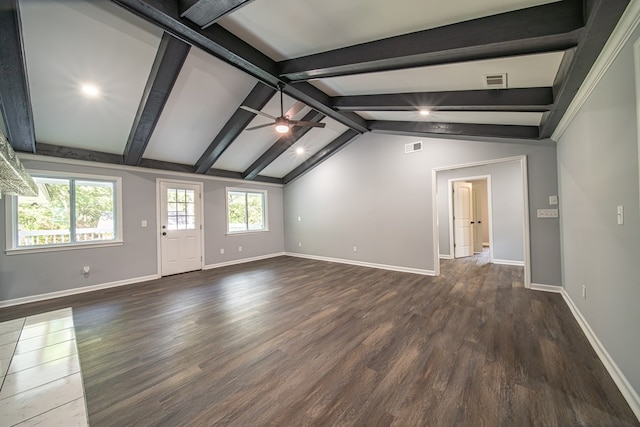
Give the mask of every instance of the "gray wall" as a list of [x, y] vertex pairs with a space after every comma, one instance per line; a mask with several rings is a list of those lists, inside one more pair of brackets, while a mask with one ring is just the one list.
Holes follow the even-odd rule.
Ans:
[[[156, 177], [204, 183], [204, 231], [205, 265], [209, 265], [283, 252], [283, 191], [280, 187], [224, 181], [191, 176], [164, 175], [141, 169], [133, 171], [97, 166], [82, 166], [30, 160], [24, 160], [24, 164], [30, 169], [117, 176], [122, 176], [124, 245], [111, 247], [78, 249], [62, 251], [6, 255], [3, 249], [0, 253], [0, 301], [138, 278], [158, 274], [157, 261]], [[246, 188], [266, 189], [268, 193], [268, 204], [269, 232], [227, 236], [225, 217], [225, 190], [227, 186]], [[0, 223], [5, 224], [5, 197], [0, 202]], [[91, 267], [91, 274], [86, 279], [80, 272], [85, 264]], [[5, 226], [0, 228], [0, 245], [6, 246]], [[141, 220], [148, 220], [147, 228], [141, 227]], [[220, 254], [220, 248], [225, 248], [225, 255]], [[243, 246], [243, 252], [238, 252], [238, 246]]]
[[[638, 307], [640, 300], [640, 219], [637, 114], [632, 43], [640, 38], [640, 29], [633, 36], [601, 80], [558, 143], [558, 160], [562, 243], [563, 281], [565, 289], [595, 333], [636, 391], [640, 394], [640, 311]], [[624, 226], [617, 225], [616, 205], [624, 205]], [[582, 299], [582, 284], [587, 286], [587, 299]]]
[[523, 195], [520, 160], [439, 172], [437, 174], [438, 200], [438, 217], [440, 254], [452, 255], [450, 251], [450, 240], [448, 183], [449, 179], [487, 175], [491, 176], [492, 209], [493, 227], [493, 257], [497, 260], [523, 262], [525, 257], [523, 252], [524, 244]]
[[[515, 156], [524, 154], [528, 155], [530, 212], [535, 212], [535, 208], [548, 207], [548, 196], [557, 194], [557, 171], [555, 146], [551, 144], [528, 144], [446, 140], [374, 134], [365, 134], [316, 168], [285, 187], [285, 248], [289, 252], [428, 270], [434, 270], [432, 196], [431, 172], [433, 168]], [[560, 285], [560, 248], [558, 220], [539, 220], [531, 215], [532, 280], [536, 283]], [[404, 143], [424, 140], [424, 151], [404, 155]], [[358, 245], [358, 253], [351, 251], [354, 245]]]

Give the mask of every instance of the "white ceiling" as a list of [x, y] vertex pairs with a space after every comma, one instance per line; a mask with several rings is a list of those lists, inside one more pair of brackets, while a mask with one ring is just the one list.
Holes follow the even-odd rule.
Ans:
[[185, 164], [195, 164], [224, 125], [257, 82], [254, 78], [217, 59], [197, 48], [192, 47], [180, 73], [143, 156], [147, 158]]
[[[325, 118], [322, 122], [326, 124], [325, 128], [311, 129], [306, 135], [301, 138], [277, 159], [261, 172], [261, 175], [282, 178], [288, 173], [324, 147], [347, 130], [347, 127], [329, 118]], [[298, 148], [302, 149], [303, 153], [297, 153]]]
[[[28, 78], [37, 142], [122, 155], [124, 150], [164, 31], [108, 0], [19, 0]], [[218, 22], [240, 38], [277, 61], [519, 9], [555, 2], [550, 0], [404, 0], [400, 3], [377, 0], [326, 0], [320, 3], [310, 0], [262, 0], [251, 2]], [[197, 48], [192, 46], [144, 152], [144, 158], [190, 165], [195, 164], [257, 83], [257, 79]], [[483, 75], [507, 72], [509, 88], [552, 87], [564, 52], [547, 53], [311, 80], [311, 84], [330, 96], [338, 96], [484, 89]], [[427, 118], [408, 111], [357, 111], [366, 120], [518, 125], [539, 126], [543, 113], [521, 112], [459, 111], [455, 112], [435, 111]], [[311, 130], [259, 174], [265, 176], [282, 178], [345, 131], [348, 127], [325, 117], [326, 128]], [[215, 169], [243, 172], [279, 139], [272, 126], [253, 131], [243, 131], [213, 165]], [[101, 86], [103, 93], [97, 100], [80, 96], [79, 84], [89, 81]], [[261, 111], [279, 116], [279, 97], [275, 95]], [[266, 117], [256, 116], [249, 127], [270, 122]], [[296, 102], [285, 95], [284, 108], [288, 111]], [[300, 119], [310, 110], [307, 106], [291, 118]], [[304, 147], [304, 154], [295, 153], [298, 147]]]
[[557, 0], [429, 0], [378, 1], [364, 0], [325, 0], [321, 2], [314, 0], [271, 0], [267, 1], [254, 1], [218, 22], [222, 26], [268, 55], [274, 60], [279, 61], [402, 34], [413, 32], [500, 13], [553, 2]]
[[361, 116], [368, 120], [379, 120], [425, 122], [456, 123], [491, 124], [511, 125], [534, 126], [539, 126], [543, 113], [537, 112], [506, 112], [484, 111], [475, 112], [465, 111], [431, 111], [428, 116], [421, 116], [418, 111], [401, 111], [381, 112], [370, 111], [366, 112], [359, 112]]
[[[97, 2], [20, 0], [20, 5], [28, 79], [35, 125], [36, 140], [40, 142], [118, 154], [122, 154], [163, 32], [110, 2]], [[87, 99], [80, 94], [79, 87], [85, 81], [102, 87], [103, 94], [97, 99]]]
[[415, 92], [436, 91], [474, 90], [485, 89], [483, 79], [485, 74], [508, 73], [508, 88], [541, 87], [552, 86], [563, 56], [562, 51], [542, 54], [504, 58], [434, 66], [348, 76], [328, 78], [313, 81], [314, 85], [332, 96]]

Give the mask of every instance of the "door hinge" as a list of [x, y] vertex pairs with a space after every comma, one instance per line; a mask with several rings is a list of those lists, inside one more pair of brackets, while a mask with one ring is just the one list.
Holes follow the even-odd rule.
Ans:
[[199, 229], [202, 230], [202, 225], [201, 226], [200, 224]]
[[454, 249], [457, 245], [454, 243], [453, 247], [454, 245]]

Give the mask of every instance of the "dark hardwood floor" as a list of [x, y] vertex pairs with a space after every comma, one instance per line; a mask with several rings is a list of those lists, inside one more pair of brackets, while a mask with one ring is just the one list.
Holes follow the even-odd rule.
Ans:
[[487, 264], [483, 256], [442, 262], [442, 276], [432, 277], [286, 257], [164, 278], [159, 280], [24, 306], [0, 310], [0, 320], [72, 305], [91, 426], [263, 426], [395, 425], [400, 426], [636, 426], [640, 425], [586, 339], [560, 295], [523, 289], [522, 268]]

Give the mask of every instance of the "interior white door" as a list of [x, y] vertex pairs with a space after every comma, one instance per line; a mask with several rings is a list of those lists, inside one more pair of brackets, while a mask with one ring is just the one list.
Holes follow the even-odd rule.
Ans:
[[482, 205], [483, 193], [481, 189], [477, 186], [473, 186], [472, 192], [473, 206], [473, 219], [472, 223], [473, 231], [473, 249], [474, 253], [478, 253], [482, 252], [483, 248], [482, 215]]
[[472, 184], [465, 182], [453, 182], [453, 211], [454, 233], [454, 258], [473, 256], [473, 247], [472, 208]]
[[161, 275], [164, 276], [202, 269], [202, 250], [201, 242], [202, 236], [201, 217], [201, 188], [199, 184], [194, 184], [166, 181], [160, 181], [160, 195], [161, 217], [160, 223], [161, 265]]

